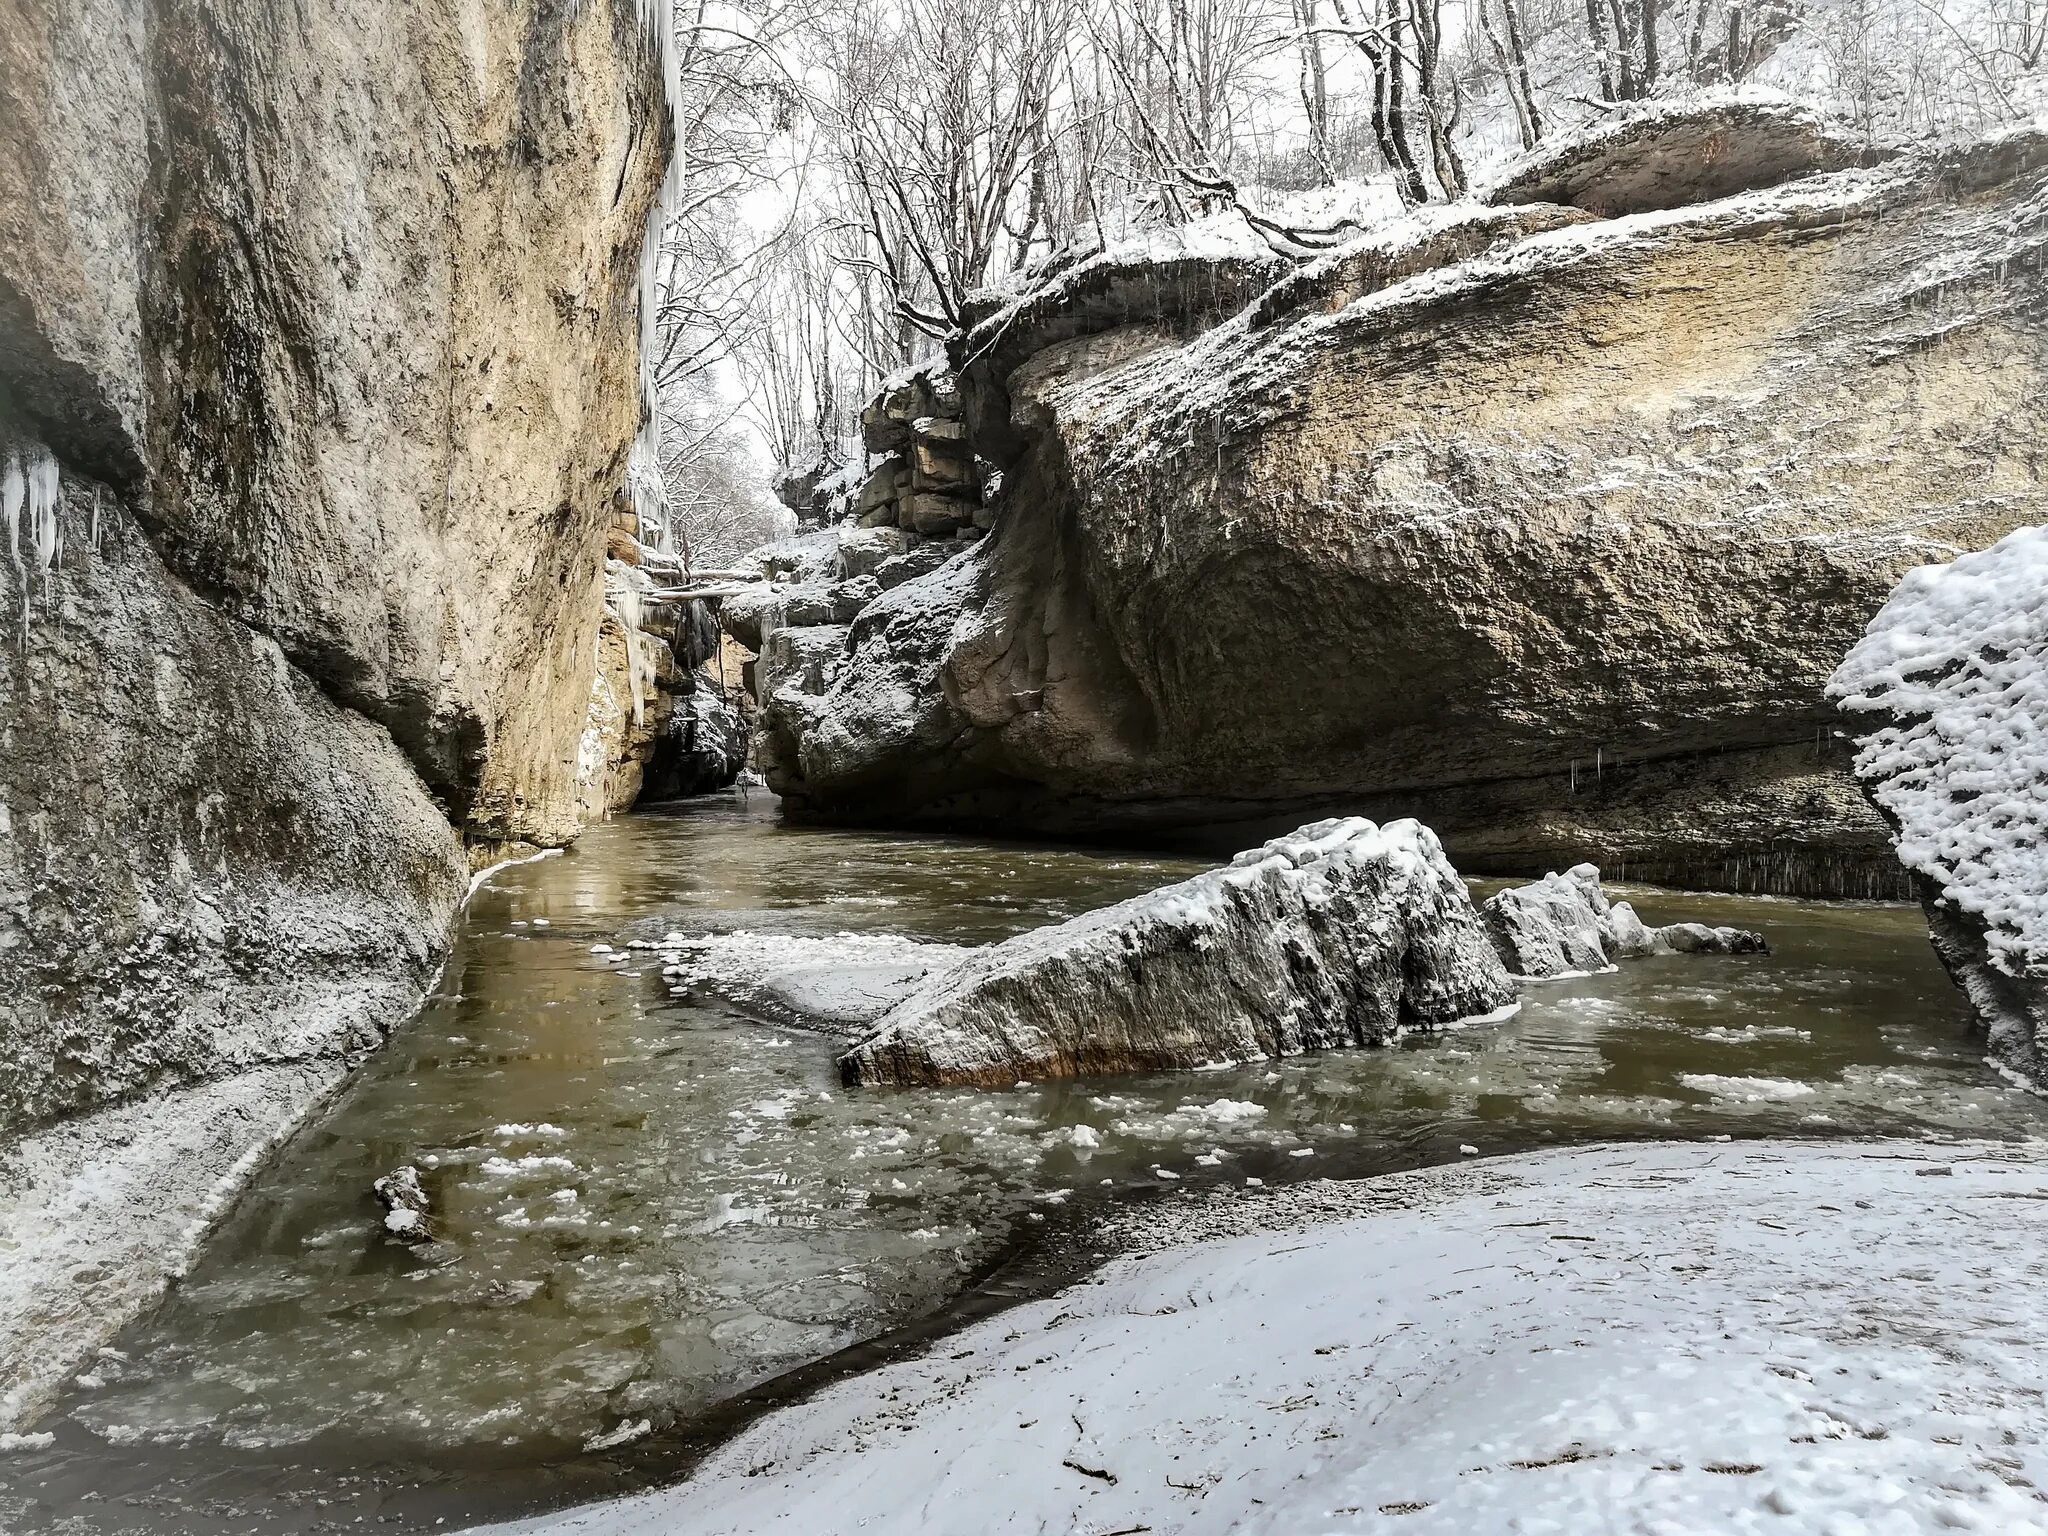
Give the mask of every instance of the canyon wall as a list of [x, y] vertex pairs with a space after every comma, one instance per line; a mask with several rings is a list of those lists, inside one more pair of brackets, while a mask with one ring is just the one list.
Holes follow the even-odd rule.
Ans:
[[[670, 149], [660, 69], [632, 0], [332, 0], [0, 0], [0, 479], [11, 559], [0, 555], [0, 1211], [20, 1246], [96, 1279], [11, 1272], [0, 1320], [1, 1428], [81, 1339], [130, 1311], [249, 1159], [417, 1005], [477, 863], [510, 850], [566, 842], [580, 824], [576, 774], [603, 596], [604, 535], [639, 418], [638, 286], [643, 235]], [[129, 1246], [103, 1265], [84, 1232], [97, 1219]], [[165, 1108], [181, 1089], [194, 1107], [189, 1125]]]
[[[1827, 676], [1904, 570], [2048, 514], [2042, 447], [2048, 422], [2048, 135], [2037, 129], [1946, 152], [1853, 154], [1798, 112], [1672, 113], [1601, 144], [1563, 145], [1571, 177], [1519, 173], [1489, 205], [1426, 210], [1294, 271], [1245, 301], [1243, 260], [1169, 282], [1080, 282], [1074, 275], [985, 319], [953, 348], [975, 446], [1002, 468], [990, 535], [935, 573], [882, 595], [855, 618], [820, 687], [769, 712], [762, 757], [794, 813], [824, 818], [1122, 830], [1239, 821], [1289, 825], [1316, 807], [1425, 819], [1468, 874], [1598, 864], [1617, 875], [1712, 887], [1846, 895], [1904, 894], [1882, 821], [1856, 789], [1823, 692]], [[1190, 306], [1242, 306], [1188, 335]]]

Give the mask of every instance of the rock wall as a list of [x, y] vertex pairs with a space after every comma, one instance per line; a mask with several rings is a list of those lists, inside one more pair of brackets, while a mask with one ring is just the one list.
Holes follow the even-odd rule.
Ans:
[[601, 597], [604, 527], [638, 418], [637, 283], [641, 233], [668, 154], [659, 75], [629, 0], [564, 5], [345, 0], [313, 10], [261, 0], [0, 0], [0, 453], [55, 469], [62, 551], [0, 567], [11, 614], [0, 669], [0, 1129], [237, 1066], [361, 1046], [405, 1014], [431, 970], [469, 875], [465, 847], [563, 843], [578, 825], [575, 765]]
[[[1076, 829], [1295, 819], [1316, 806], [1427, 819], [1466, 872], [1527, 871], [1591, 860], [1633, 879], [1823, 894], [1900, 894], [1883, 827], [1848, 777], [1822, 684], [1902, 571], [1935, 551], [1978, 547], [2048, 508], [2041, 463], [2048, 385], [2048, 135], [2033, 129], [1965, 149], [1843, 169], [1839, 142], [1792, 124], [1750, 155], [1724, 113], [1690, 138], [1709, 195], [1712, 165], [1739, 158], [1741, 188], [1717, 201], [1683, 204], [1679, 127], [1616, 136], [1609, 187], [1644, 186], [1649, 207], [1429, 209], [1324, 259], [1189, 341], [1172, 313], [1058, 334], [993, 385], [962, 373], [964, 394], [1007, 402], [1017, 452], [1004, 458], [993, 533], [938, 575], [899, 588], [855, 618], [835, 681], [771, 742], [771, 782], [800, 816]], [[1571, 145], [1570, 181], [1586, 184], [1593, 149]]]

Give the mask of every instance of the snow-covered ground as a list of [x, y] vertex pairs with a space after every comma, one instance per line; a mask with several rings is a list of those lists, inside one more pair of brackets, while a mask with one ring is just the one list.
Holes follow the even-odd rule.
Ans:
[[504, 1529], [589, 1536], [736, 1533], [1249, 1533], [1374, 1532], [1459, 1536], [1496, 1532], [1765, 1533], [2048, 1532], [2048, 1329], [2040, 1299], [2048, 1270], [2048, 1147], [1902, 1143], [1645, 1144], [1536, 1154], [1370, 1181], [1176, 1200], [1129, 1218], [1125, 1240], [1160, 1250], [1116, 1261], [1086, 1284], [995, 1317], [937, 1345], [931, 1356], [840, 1383], [751, 1427], [683, 1486]]
[[342, 1082], [349, 1068], [340, 1057], [269, 1066], [61, 1122], [0, 1145], [0, 1432], [26, 1423], [88, 1356], [184, 1271], [209, 1231], [263, 1160]]

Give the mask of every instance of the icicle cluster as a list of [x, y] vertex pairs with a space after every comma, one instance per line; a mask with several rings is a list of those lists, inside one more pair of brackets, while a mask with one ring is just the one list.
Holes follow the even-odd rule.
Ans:
[[33, 586], [29, 561], [43, 580], [46, 604], [63, 551], [61, 472], [56, 458], [44, 447], [30, 447], [25, 462], [21, 452], [9, 452], [0, 480], [0, 521], [5, 524], [9, 554], [20, 586], [22, 609], [22, 645], [26, 645]]

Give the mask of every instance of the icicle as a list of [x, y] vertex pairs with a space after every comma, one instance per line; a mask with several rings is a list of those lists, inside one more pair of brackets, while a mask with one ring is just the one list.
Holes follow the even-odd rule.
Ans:
[[[45, 449], [32, 456], [28, 470], [27, 510], [37, 565], [43, 579], [46, 608], [50, 600], [55, 570], [61, 557], [63, 544], [61, 522], [61, 479], [59, 466], [54, 456]], [[23, 597], [26, 604], [26, 582]]]
[[94, 485], [89, 524], [89, 548], [96, 554], [100, 551], [100, 526], [103, 492], [101, 487]]
[[1603, 776], [1603, 755], [1604, 749], [1596, 747], [1596, 781], [1600, 780]]
[[21, 585], [23, 601], [22, 642], [25, 649], [27, 632], [29, 581], [20, 546], [20, 520], [27, 489], [27, 483], [18, 453], [9, 453], [4, 473], [0, 477], [0, 518], [5, 521], [9, 554]]
[[1577, 761], [1575, 757], [1570, 763], [1569, 793], [1575, 796], [1577, 781]]

